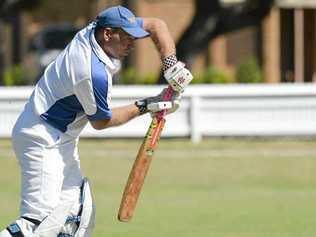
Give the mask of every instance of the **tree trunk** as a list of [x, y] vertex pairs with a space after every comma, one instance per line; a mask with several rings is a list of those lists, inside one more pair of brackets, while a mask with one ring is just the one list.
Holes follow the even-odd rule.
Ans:
[[3, 23], [0, 19], [0, 85], [3, 85], [4, 68], [5, 67], [4, 62], [4, 47], [3, 49], [4, 43], [4, 30]]

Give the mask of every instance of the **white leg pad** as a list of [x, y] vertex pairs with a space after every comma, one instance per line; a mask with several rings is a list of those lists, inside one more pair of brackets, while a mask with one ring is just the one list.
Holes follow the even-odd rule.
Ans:
[[75, 234], [74, 237], [90, 237], [92, 236], [92, 232], [94, 228], [95, 224], [95, 205], [93, 199], [92, 193], [90, 187], [89, 182], [87, 178], [84, 178], [83, 183], [81, 200], [82, 204], [81, 218], [80, 223], [78, 229]]
[[[55, 208], [52, 213], [43, 220], [37, 228], [34, 224], [22, 218], [17, 220], [15, 223], [18, 225], [18, 229], [23, 233], [24, 237], [51, 237], [64, 236], [60, 233], [65, 233], [69, 236], [80, 237], [91, 237], [95, 224], [95, 206], [92, 195], [89, 183], [87, 178], [84, 177], [81, 191], [81, 195], [80, 199], [81, 207], [79, 214], [80, 221], [78, 225], [74, 223], [66, 223], [68, 216], [75, 204], [75, 201], [64, 202], [60, 205]], [[0, 237], [12, 237], [10, 233], [6, 229], [0, 232]]]
[[14, 236], [14, 234], [18, 234], [19, 231], [20, 233], [19, 235], [23, 234], [24, 237], [36, 237], [33, 233], [33, 232], [36, 227], [35, 225], [27, 220], [26, 220], [22, 218], [18, 219], [13, 223], [6, 228], [11, 229], [11, 233], [10, 232], [6, 229], [0, 232], [0, 237], [12, 237], [12, 235], [11, 234], [12, 232]]
[[74, 203], [69, 201], [62, 204], [56, 207], [50, 215], [45, 218], [34, 232], [35, 237], [36, 236], [43, 237], [56, 237], [61, 231], [65, 224], [67, 218], [69, 214], [71, 208], [73, 207]]
[[5, 229], [6, 230], [1, 231], [0, 233], [0, 237], [12, 237], [10, 233]]

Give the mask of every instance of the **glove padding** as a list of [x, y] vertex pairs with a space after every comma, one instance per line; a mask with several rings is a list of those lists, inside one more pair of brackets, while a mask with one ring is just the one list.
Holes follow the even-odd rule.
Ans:
[[166, 80], [167, 80], [169, 84], [173, 89], [173, 90], [178, 92], [181, 93], [183, 92], [185, 87], [190, 83], [193, 78], [192, 74], [191, 73], [188, 69], [185, 68], [185, 64], [182, 62], [178, 61], [178, 62], [169, 68], [164, 72], [164, 76]]
[[174, 112], [179, 108], [180, 104], [181, 94], [175, 91], [174, 91], [171, 99], [166, 101], [163, 98], [168, 88], [164, 88], [161, 93], [156, 96], [152, 97], [149, 97], [135, 102], [135, 104], [139, 109], [141, 114], [143, 114], [147, 112], [151, 112], [152, 116], [155, 116], [155, 113], [159, 112], [163, 110], [167, 110], [166, 114], [169, 114]]

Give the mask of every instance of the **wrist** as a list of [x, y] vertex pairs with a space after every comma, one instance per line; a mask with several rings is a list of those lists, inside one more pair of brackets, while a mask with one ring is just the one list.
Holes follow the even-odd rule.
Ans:
[[135, 101], [134, 104], [138, 109], [139, 111], [139, 115], [142, 115], [148, 112], [147, 105], [147, 104], [146, 100], [137, 100], [139, 101]]
[[166, 57], [162, 60], [163, 66], [163, 71], [165, 71], [169, 68], [176, 64], [178, 62], [177, 58], [175, 54], [173, 54], [171, 55]]

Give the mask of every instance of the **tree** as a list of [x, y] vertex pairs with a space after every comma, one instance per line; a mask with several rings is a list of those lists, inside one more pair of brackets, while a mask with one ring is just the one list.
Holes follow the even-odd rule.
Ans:
[[[250, 26], [258, 25], [269, 12], [273, 4], [274, 0], [246, 0], [233, 4], [227, 6], [223, 5], [223, 1], [217, 0], [208, 1], [202, 0], [194, 0], [195, 8], [195, 13], [191, 22], [178, 41], [176, 46], [178, 59], [186, 62], [188, 67], [190, 67], [198, 54], [206, 50], [210, 41], [216, 37], [223, 34]], [[161, 75], [159, 82], [164, 84], [164, 80]]]
[[4, 36], [3, 22], [9, 23], [13, 27], [12, 42], [13, 62], [17, 64], [20, 60], [20, 42], [21, 38], [20, 33], [20, 15], [21, 11], [31, 9], [39, 5], [41, 0], [0, 0], [0, 81], [3, 79], [4, 63], [3, 34]]

